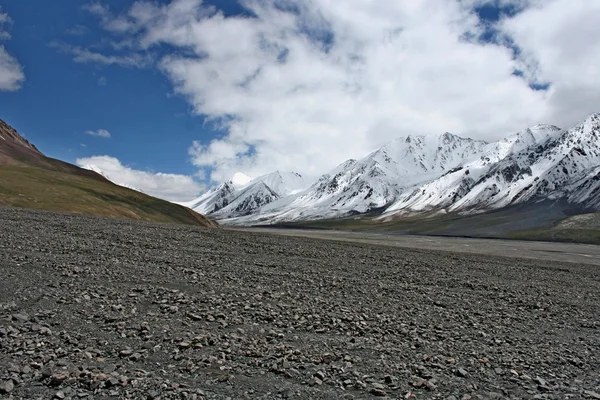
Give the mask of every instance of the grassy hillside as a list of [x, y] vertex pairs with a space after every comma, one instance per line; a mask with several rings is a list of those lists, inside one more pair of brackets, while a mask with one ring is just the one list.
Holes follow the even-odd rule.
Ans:
[[0, 205], [63, 212], [67, 212], [133, 219], [147, 221], [180, 223], [213, 227], [217, 226], [213, 221], [184, 207], [137, 192], [114, 184], [105, 180], [98, 175], [96, 177], [69, 173], [58, 170], [51, 170], [23, 164], [0, 166]]

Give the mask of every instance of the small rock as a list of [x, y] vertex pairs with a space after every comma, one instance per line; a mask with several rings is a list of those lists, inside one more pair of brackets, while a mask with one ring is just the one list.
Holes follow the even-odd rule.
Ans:
[[54, 386], [58, 386], [68, 378], [68, 374], [64, 372], [58, 372], [50, 376], [50, 385]]
[[28, 321], [29, 321], [30, 318], [28, 314], [24, 313], [20, 313], [12, 315], [12, 319], [19, 322], [24, 323]]
[[12, 373], [20, 373], [21, 371], [21, 369], [16, 365], [12, 364], [11, 363], [7, 369], [7, 370]]
[[196, 321], [200, 321], [204, 319], [202, 316], [196, 314], [190, 313], [188, 313], [188, 317], [193, 320]]
[[539, 377], [536, 377], [534, 380], [534, 382], [541, 386], [547, 386], [547, 382], [543, 379]]
[[468, 372], [463, 368], [458, 368], [457, 371], [457, 375], [461, 377], [465, 377], [468, 376]]
[[110, 377], [106, 382], [106, 384], [108, 387], [115, 386], [119, 385], [120, 382], [119, 381], [116, 377]]
[[66, 397], [64, 392], [60, 391], [59, 391], [55, 393], [54, 398], [57, 399], [65, 399], [65, 397]]
[[594, 399], [600, 399], [600, 394], [599, 394], [595, 392], [586, 390], [583, 394], [585, 396], [583, 397]]
[[370, 392], [372, 394], [375, 396], [380, 397], [384, 397], [387, 395], [385, 391], [381, 389], [376, 388], [372, 388]]
[[12, 392], [14, 388], [14, 384], [12, 380], [8, 380], [0, 384], [0, 394], [7, 394]]
[[119, 353], [121, 357], [128, 357], [132, 355], [133, 354], [133, 350], [129, 349], [124, 349], [126, 350], [123, 350]]

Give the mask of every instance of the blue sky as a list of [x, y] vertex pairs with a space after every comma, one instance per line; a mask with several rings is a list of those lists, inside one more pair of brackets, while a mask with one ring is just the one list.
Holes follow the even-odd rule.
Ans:
[[[200, 116], [192, 115], [190, 107], [182, 97], [174, 95], [166, 77], [157, 70], [74, 63], [69, 55], [61, 53], [49, 45], [56, 41], [75, 43], [99, 43], [103, 37], [95, 17], [81, 9], [81, 0], [61, 0], [59, 8], [54, 2], [35, 0], [27, 1], [4, 2], [2, 9], [15, 21], [11, 30], [12, 40], [6, 45], [22, 64], [26, 75], [26, 81], [20, 91], [0, 94], [1, 117], [36, 144], [47, 155], [72, 162], [78, 158], [101, 154], [109, 154], [136, 168], [191, 175], [196, 170], [187, 160], [187, 151], [193, 139], [206, 140], [216, 135]], [[83, 134], [86, 130], [107, 129], [112, 137], [108, 140]], [[106, 3], [117, 10], [132, 2], [111, 1]], [[79, 36], [68, 33], [79, 26], [89, 27]]]
[[[276, 169], [294, 170], [313, 178], [349, 158], [359, 157], [394, 138], [408, 134], [450, 132], [491, 141], [541, 121], [566, 126], [597, 110], [598, 90], [590, 86], [594, 72], [581, 66], [596, 62], [593, 26], [600, 8], [584, 0], [538, 2], [526, 0], [429, 0], [418, 7], [409, 1], [396, 4], [354, 1], [348, 6], [317, 0], [307, 6], [305, 1], [257, 2], [250, 11], [233, 0], [180, 0], [155, 2], [110, 0], [96, 2], [31, 0], [2, 2], [0, 11], [11, 19], [0, 30], [11, 35], [0, 43], [20, 65], [26, 78], [17, 90], [0, 90], [0, 116], [48, 155], [75, 163], [85, 161], [112, 162], [110, 177], [136, 187], [137, 180], [149, 193], [180, 201], [240, 170], [254, 177]], [[110, 138], [87, 135], [86, 131], [108, 130]], [[124, 23], [120, 28], [110, 24], [117, 20]], [[156, 173], [174, 174], [178, 178], [160, 176]]]

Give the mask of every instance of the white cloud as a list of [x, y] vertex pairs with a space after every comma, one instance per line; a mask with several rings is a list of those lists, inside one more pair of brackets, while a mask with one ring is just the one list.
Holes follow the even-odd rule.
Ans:
[[[228, 132], [217, 140], [194, 142], [190, 150], [195, 166], [213, 168], [211, 178], [222, 181], [239, 169], [254, 176], [277, 169], [297, 171], [313, 177], [352, 157], [358, 157], [394, 138], [405, 134], [449, 132], [484, 139], [494, 139], [538, 122], [571, 124], [600, 105], [600, 80], [598, 74], [599, 5], [587, 0], [419, 0], [375, 1], [363, 0], [333, 1], [325, 0], [244, 0], [250, 16], [227, 17], [197, 0], [174, 0], [165, 5], [138, 0], [120, 19], [126, 22], [121, 29], [106, 26], [105, 15], [111, 15], [107, 8], [96, 7], [103, 26], [112, 33], [121, 32], [124, 40], [134, 40], [139, 51], [158, 47], [167, 54], [159, 60], [159, 68], [169, 77], [176, 92], [186, 97], [197, 113], [206, 116]], [[472, 7], [488, 2], [504, 5], [511, 4], [525, 9], [515, 17], [502, 20], [494, 27], [524, 50], [516, 59], [508, 46], [472, 40], [490, 27], [479, 20]], [[548, 91], [533, 90], [529, 84], [549, 81]], [[524, 71], [524, 77], [514, 75], [516, 68]]]
[[[10, 54], [2, 44], [0, 44], [0, 91], [16, 91], [21, 87], [25, 77], [22, 67], [16, 58]], [[12, 19], [5, 13], [2, 12], [0, 7], [0, 40], [7, 40], [11, 39], [10, 33], [5, 30], [5, 25], [9, 25], [12, 24]]]
[[102, 27], [106, 30], [115, 33], [125, 33], [135, 29], [135, 25], [124, 16], [117, 16], [112, 14], [108, 6], [96, 2], [94, 3], [85, 4], [82, 8], [92, 14], [100, 18]]
[[108, 55], [97, 52], [78, 46], [74, 46], [61, 42], [55, 41], [50, 43], [50, 46], [56, 48], [62, 52], [73, 56], [73, 61], [80, 63], [94, 63], [104, 65], [116, 65], [126, 67], [144, 68], [150, 66], [153, 62], [153, 57], [149, 54], [144, 54], [134, 53], [122, 55]]
[[85, 134], [96, 137], [106, 138], [110, 138], [111, 136], [110, 132], [104, 129], [100, 129], [96, 130], [89, 130], [85, 131]]
[[198, 196], [206, 187], [195, 180], [192, 177], [178, 174], [158, 173], [147, 171], [137, 170], [124, 165], [116, 158], [106, 155], [101, 156], [94, 156], [86, 158], [80, 158], [76, 160], [77, 165], [84, 167], [94, 166], [101, 171], [112, 181], [121, 185], [138, 188], [145, 193], [160, 198], [171, 201], [188, 201]]
[[532, 6], [515, 17], [502, 22], [501, 29], [515, 41], [523, 51], [519, 59], [523, 68], [535, 81], [551, 83], [550, 94], [548, 98], [548, 116], [552, 116], [557, 123], [564, 125], [571, 123], [586, 114], [600, 111], [600, 15], [600, 2], [584, 0], [532, 0]]

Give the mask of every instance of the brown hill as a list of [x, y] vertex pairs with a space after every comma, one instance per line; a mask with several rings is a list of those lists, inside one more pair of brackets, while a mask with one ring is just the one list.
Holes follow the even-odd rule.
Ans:
[[114, 184], [95, 172], [55, 159], [47, 157], [14, 129], [0, 119], [0, 205], [105, 216], [160, 222], [170, 222], [212, 227], [218, 226], [215, 222], [187, 208], [126, 188]]

